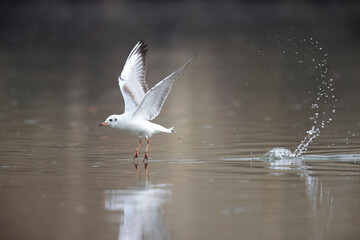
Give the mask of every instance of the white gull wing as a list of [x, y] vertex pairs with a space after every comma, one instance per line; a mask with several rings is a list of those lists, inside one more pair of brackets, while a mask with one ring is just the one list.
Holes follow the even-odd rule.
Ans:
[[173, 84], [180, 74], [185, 68], [192, 60], [191, 59], [181, 67], [164, 79], [158, 83], [147, 92], [144, 98], [133, 114], [134, 117], [143, 119], [148, 120], [153, 120], [159, 114], [166, 99], [169, 94]]
[[147, 84], [145, 80], [146, 68], [146, 58], [147, 46], [145, 42], [141, 39], [135, 46], [130, 53], [125, 64], [120, 76], [118, 78], [118, 83], [124, 99], [125, 104], [125, 108], [124, 113], [133, 113], [139, 105], [144, 98], [145, 94], [148, 90]]

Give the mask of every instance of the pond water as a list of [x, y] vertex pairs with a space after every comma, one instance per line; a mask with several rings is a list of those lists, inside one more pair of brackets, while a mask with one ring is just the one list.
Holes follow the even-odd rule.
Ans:
[[[136, 5], [93, 5], [49, 5], [42, 10], [30, 5], [9, 7], [9, 15], [3, 12], [2, 18], [9, 20], [9, 26], [2, 28], [0, 71], [0, 205], [0, 239], [315, 239], [360, 239], [360, 190], [359, 75], [359, 35], [353, 32], [349, 23], [359, 13], [346, 4], [335, 14], [330, 6], [303, 7], [307, 17], [299, 20], [290, 17], [298, 9], [289, 5], [270, 16], [263, 13], [272, 6], [221, 6], [217, 21], [211, 18], [219, 6], [214, 4], [206, 7], [206, 11], [193, 17], [196, 9], [203, 11], [205, 6], [198, 3], [192, 8], [187, 3], [155, 5], [150, 13]], [[138, 142], [136, 136], [99, 125], [109, 114], [123, 112], [123, 100], [117, 84], [117, 77], [130, 50], [141, 37], [149, 42], [147, 83], [151, 87], [194, 55], [195, 59], [176, 82], [160, 115], [153, 121], [167, 127], [175, 126], [176, 134], [157, 134], [150, 139], [149, 160], [142, 162], [145, 145], [140, 148], [140, 158], [133, 162], [132, 157]], [[303, 153], [296, 157], [292, 154], [314, 126], [320, 131]], [[331, 80], [334, 88], [328, 98], [317, 100], [322, 82]], [[314, 67], [327, 58], [326, 66], [320, 70]], [[168, 16], [165, 10], [177, 10], [177, 15]], [[323, 16], [316, 13], [321, 7], [327, 7]], [[11, 15], [24, 14], [24, 19], [16, 19]], [[44, 9], [52, 9], [56, 14], [50, 16]], [[142, 15], [138, 18], [131, 18], [138, 10]], [[232, 8], [236, 8], [244, 15], [238, 16]], [[318, 122], [314, 123], [316, 113], [321, 115]], [[322, 119], [326, 119], [322, 129]]]

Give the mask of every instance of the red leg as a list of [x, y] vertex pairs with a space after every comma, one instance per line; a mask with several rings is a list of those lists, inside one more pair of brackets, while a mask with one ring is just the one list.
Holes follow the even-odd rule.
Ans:
[[147, 144], [145, 152], [144, 159], [148, 159], [147, 150], [148, 152], [149, 143], [149, 139], [147, 139]]
[[139, 143], [134, 154], [134, 155], [133, 159], [138, 158], [138, 151], [142, 143], [141, 138], [139, 138]]

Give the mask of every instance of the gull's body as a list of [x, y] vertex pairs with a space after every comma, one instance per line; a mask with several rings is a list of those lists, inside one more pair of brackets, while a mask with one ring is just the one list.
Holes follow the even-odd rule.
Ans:
[[154, 86], [149, 90], [145, 80], [146, 68], [146, 58], [147, 46], [144, 41], [139, 41], [135, 46], [129, 55], [125, 64], [122, 72], [118, 79], [120, 89], [124, 98], [125, 106], [124, 113], [120, 115], [114, 114], [108, 117], [100, 126], [107, 125], [122, 130], [126, 130], [136, 135], [139, 139], [139, 144], [135, 152], [134, 157], [138, 157], [138, 151], [141, 144], [141, 138], [147, 138], [147, 144], [144, 159], [148, 159], [147, 152], [149, 145], [149, 139], [152, 135], [160, 132], [167, 133], [174, 133], [174, 127], [166, 128], [160, 125], [150, 122], [152, 120], [159, 114], [164, 103], [171, 90], [173, 84], [182, 71], [191, 61], [191, 59], [184, 65]]
[[138, 136], [138, 138], [149, 138], [154, 134], [161, 132], [167, 133], [171, 133], [174, 132], [173, 128], [168, 129], [160, 125], [156, 124], [144, 119], [132, 116], [132, 114], [127, 114], [115, 115], [116, 114], [109, 116], [115, 119], [117, 119], [113, 125], [111, 127], [116, 128], [122, 130], [126, 130], [133, 134]]

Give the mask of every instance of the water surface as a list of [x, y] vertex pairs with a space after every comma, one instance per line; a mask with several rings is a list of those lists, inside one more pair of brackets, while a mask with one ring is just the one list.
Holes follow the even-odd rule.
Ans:
[[[158, 4], [148, 11], [141, 5], [94, 5], [44, 5], [49, 9], [61, 9], [54, 15], [48, 15], [44, 9], [30, 6], [12, 7], [8, 13], [23, 14], [25, 20], [17, 19], [3, 13], [3, 18], [8, 20], [10, 26], [2, 28], [0, 82], [0, 239], [144, 239], [207, 239], [358, 239], [360, 235], [359, 217], [360, 181], [360, 152], [358, 83], [359, 74], [357, 65], [359, 53], [358, 37], [349, 23], [356, 9], [344, 4], [338, 13], [328, 6], [304, 6], [305, 18], [291, 18], [298, 10], [290, 5], [278, 8], [272, 16], [263, 13], [275, 10], [273, 6], [208, 5]], [[132, 156], [138, 142], [134, 135], [98, 126], [109, 114], [123, 112], [123, 102], [116, 80], [129, 51], [140, 37], [149, 41], [148, 84], [152, 86], [191, 57], [198, 55], [176, 83], [156, 123], [176, 127], [176, 134], [159, 134], [150, 139], [149, 160], [145, 165], [141, 158], [133, 162]], [[314, 123], [309, 119], [315, 112], [311, 107], [318, 92], [317, 70], [312, 63], [312, 59], [329, 53], [328, 76], [333, 78], [337, 100], [334, 119], [309, 146], [307, 153], [296, 158], [271, 159], [262, 157], [272, 148], [281, 147], [294, 151]], [[320, 42], [316, 52], [300, 41], [311, 38]], [[176, 9], [177, 14], [170, 18], [165, 12]], [[212, 18], [219, 8], [222, 13], [216, 20]], [[188, 9], [198, 10], [197, 14], [190, 14]], [[323, 7], [327, 10], [321, 15], [318, 10]], [[143, 155], [144, 145], [139, 155]]]

